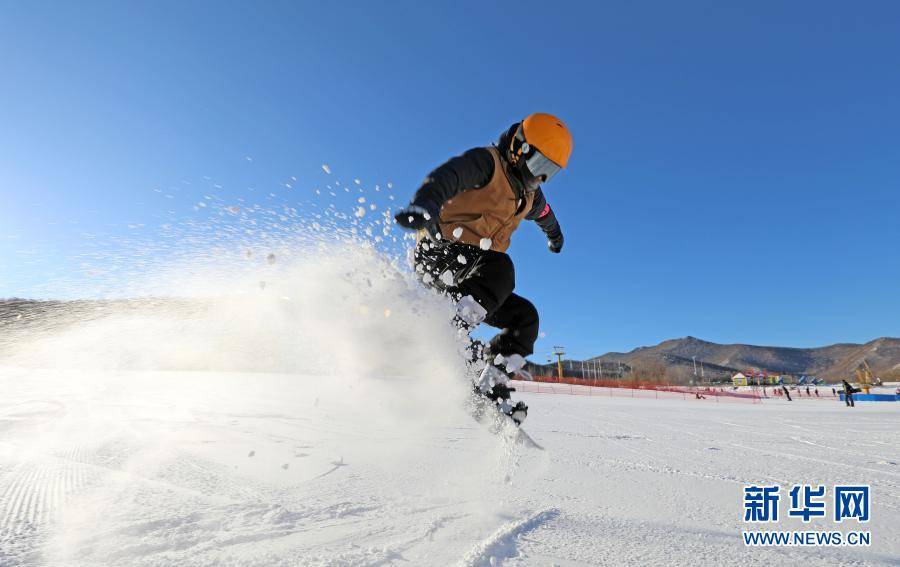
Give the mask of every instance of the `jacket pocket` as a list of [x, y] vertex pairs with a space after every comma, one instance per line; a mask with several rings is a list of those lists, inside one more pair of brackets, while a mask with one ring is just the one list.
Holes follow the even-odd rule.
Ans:
[[441, 219], [447, 223], [466, 223], [476, 221], [483, 218], [484, 215], [479, 213], [459, 213], [452, 215], [452, 217]]
[[458, 213], [449, 218], [442, 219], [442, 225], [452, 233], [453, 228], [458, 226], [464, 228], [469, 232], [480, 238], [490, 237], [496, 225], [488, 216], [478, 213], [470, 213]]

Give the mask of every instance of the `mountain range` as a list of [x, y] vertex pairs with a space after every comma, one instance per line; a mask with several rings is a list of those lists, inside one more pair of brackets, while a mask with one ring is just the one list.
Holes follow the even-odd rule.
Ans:
[[716, 377], [728, 376], [751, 369], [763, 370], [769, 373], [800, 375], [814, 375], [832, 381], [851, 377], [856, 369], [865, 360], [875, 374], [883, 379], [897, 379], [900, 375], [900, 339], [887, 337], [878, 338], [863, 344], [841, 343], [815, 348], [800, 348], [738, 344], [719, 344], [689, 337], [668, 340], [654, 346], [640, 347], [626, 353], [611, 352], [589, 360], [605, 363], [626, 364], [633, 369], [650, 368], [666, 368], [666, 373], [677, 375], [693, 374], [695, 361], [699, 372]]

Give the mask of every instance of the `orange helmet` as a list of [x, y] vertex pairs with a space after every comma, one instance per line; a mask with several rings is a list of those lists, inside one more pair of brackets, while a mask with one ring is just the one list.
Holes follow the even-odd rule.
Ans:
[[527, 143], [535, 148], [546, 157], [562, 168], [566, 168], [573, 146], [572, 137], [568, 129], [561, 120], [549, 114], [541, 113], [534, 113], [525, 118], [522, 124], [522, 132]]
[[548, 114], [536, 113], [530, 115], [521, 122], [514, 124], [506, 134], [501, 136], [500, 146], [506, 148], [506, 155], [515, 169], [519, 171], [528, 190], [534, 190], [552, 177], [567, 165], [572, 149], [572, 137], [565, 125], [557, 118]]

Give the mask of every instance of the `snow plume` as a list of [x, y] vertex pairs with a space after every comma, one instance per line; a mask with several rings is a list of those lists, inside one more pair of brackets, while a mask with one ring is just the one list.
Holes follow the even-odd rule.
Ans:
[[30, 325], [15, 336], [15, 359], [18, 364], [120, 370], [201, 370], [375, 374], [405, 375], [424, 369], [423, 359], [432, 360], [435, 367], [457, 368], [456, 338], [450, 325], [438, 323], [452, 318], [453, 308], [448, 301], [421, 288], [396, 261], [363, 243], [341, 242], [279, 254], [276, 262], [256, 261], [254, 270], [242, 265], [242, 260], [217, 257], [215, 263], [200, 255], [196, 260], [188, 259], [158, 276], [172, 288], [170, 294], [119, 300], [38, 303], [41, 313], [28, 313]]
[[29, 324], [3, 338], [8, 363], [16, 366], [106, 372], [153, 371], [265, 372], [305, 376], [297, 380], [323, 380], [339, 387], [355, 388], [361, 411], [370, 414], [386, 406], [442, 415], [448, 388], [460, 407], [466, 393], [462, 355], [465, 343], [450, 324], [455, 308], [448, 300], [422, 288], [401, 261], [364, 241], [351, 238], [326, 239], [297, 240], [293, 247], [282, 243], [276, 253], [242, 248], [232, 255], [201, 251], [155, 273], [147, 273], [133, 283], [136, 289], [152, 289], [153, 294], [117, 300], [42, 303], [43, 312], [27, 312]]
[[[421, 374], [430, 359], [432, 367], [458, 372], [457, 342], [445, 322], [453, 316], [449, 302], [419, 288], [403, 258], [408, 236], [394, 226], [391, 209], [378, 203], [384, 192], [369, 198], [360, 179], [354, 179], [354, 194], [332, 198], [311, 195], [299, 200], [294, 175], [280, 185], [289, 189], [258, 199], [261, 192], [249, 187], [247, 197], [220, 197], [221, 185], [204, 176], [208, 186], [188, 195], [185, 186], [154, 192], [187, 201], [189, 210], [170, 210], [167, 221], [154, 228], [137, 223], [128, 235], [82, 235], [79, 252], [70, 258], [63, 274], [47, 274], [46, 283], [29, 293], [77, 300], [20, 305], [11, 314], [21, 320], [7, 321], [6, 313], [0, 311], [0, 323], [8, 333], [0, 334], [0, 353], [13, 356], [16, 364], [115, 370], [204, 370], [396, 375]], [[360, 202], [369, 206], [371, 214], [356, 216], [353, 211]], [[336, 179], [329, 183], [347, 188]]]

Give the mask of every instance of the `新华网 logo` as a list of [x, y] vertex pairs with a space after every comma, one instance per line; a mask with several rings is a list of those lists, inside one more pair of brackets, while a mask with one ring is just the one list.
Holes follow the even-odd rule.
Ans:
[[[834, 485], [830, 493], [825, 485], [795, 484], [787, 493], [789, 504], [786, 511], [787, 517], [798, 518], [804, 523], [809, 523], [815, 519], [828, 517], [828, 508], [832, 511], [830, 518], [835, 523], [842, 523], [849, 520], [862, 524], [870, 521], [870, 487], [866, 485]], [[758, 530], [743, 532], [745, 546], [854, 546], [871, 544], [871, 533], [867, 531], [769, 531]], [[750, 524], [778, 524], [781, 520], [780, 513], [782, 505], [781, 486], [774, 485], [748, 485], [743, 488], [743, 522]]]

